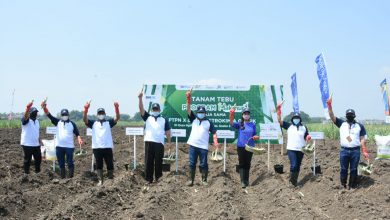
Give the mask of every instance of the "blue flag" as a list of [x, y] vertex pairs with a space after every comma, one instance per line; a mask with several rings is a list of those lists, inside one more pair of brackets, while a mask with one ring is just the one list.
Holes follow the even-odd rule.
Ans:
[[326, 101], [328, 100], [329, 96], [329, 86], [328, 81], [327, 72], [324, 59], [323, 56], [322, 52], [321, 54], [316, 57], [315, 61], [317, 65], [317, 72], [318, 78], [320, 82], [320, 88], [322, 100], [323, 107], [326, 112], [327, 112], [327, 106]]
[[383, 101], [385, 106], [385, 115], [388, 116], [390, 115], [389, 102], [389, 100], [388, 87], [387, 82], [385, 78], [380, 84], [380, 86], [382, 90]]
[[293, 100], [293, 107], [294, 113], [298, 113], [300, 112], [299, 110], [298, 93], [297, 88], [296, 73], [294, 73], [291, 77], [292, 82], [291, 83], [291, 88]]

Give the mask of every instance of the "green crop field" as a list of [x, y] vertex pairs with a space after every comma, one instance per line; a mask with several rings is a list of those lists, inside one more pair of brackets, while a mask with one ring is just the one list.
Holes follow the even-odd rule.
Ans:
[[[338, 139], [339, 137], [339, 128], [333, 124], [326, 124], [318, 123], [314, 124], [307, 124], [309, 131], [313, 131], [324, 132], [326, 137], [330, 139]], [[374, 136], [377, 135], [390, 135], [390, 125], [373, 125], [369, 124], [371, 125], [365, 125], [369, 142], [373, 142], [374, 140]]]

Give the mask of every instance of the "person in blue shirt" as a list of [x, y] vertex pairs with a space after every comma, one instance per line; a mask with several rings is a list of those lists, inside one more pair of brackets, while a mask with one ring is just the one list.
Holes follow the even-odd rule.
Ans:
[[73, 135], [77, 137], [78, 143], [81, 146], [83, 143], [77, 126], [74, 122], [69, 120], [69, 112], [66, 108], [61, 110], [61, 117], [60, 119], [53, 116], [49, 111], [47, 107], [46, 100], [40, 104], [45, 113], [52, 123], [57, 129], [55, 138], [56, 154], [57, 160], [59, 164], [60, 170], [60, 176], [63, 180], [66, 176], [65, 163], [65, 159], [66, 157], [66, 162], [68, 166], [68, 177], [73, 179], [74, 173], [74, 165], [73, 156], [75, 147]]
[[249, 174], [253, 153], [245, 150], [246, 143], [247, 144], [252, 147], [254, 147], [255, 143], [254, 141], [259, 139], [259, 136], [256, 135], [256, 127], [255, 123], [250, 120], [250, 109], [245, 107], [242, 111], [241, 120], [234, 122], [234, 118], [235, 108], [233, 107], [230, 111], [229, 119], [231, 128], [238, 130], [237, 147], [238, 158], [239, 162], [239, 170], [241, 185], [242, 188], [246, 188], [249, 184]]

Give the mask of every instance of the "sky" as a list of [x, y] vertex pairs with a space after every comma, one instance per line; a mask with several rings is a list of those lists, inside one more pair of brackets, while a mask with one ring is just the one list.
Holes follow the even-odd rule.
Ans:
[[[333, 94], [333, 107], [336, 115], [344, 115], [347, 108], [354, 108], [359, 119], [384, 119], [384, 110], [379, 83], [390, 75], [390, 1], [236, 1], [222, 0], [106, 1], [89, 0], [81, 1], [12, 1], [0, 0], [0, 112], [23, 112], [28, 101], [35, 99], [37, 105], [47, 96], [49, 111], [58, 112], [63, 108], [82, 110], [85, 102], [92, 98], [91, 113], [103, 106], [109, 115], [114, 113], [113, 101], [119, 101], [121, 112], [133, 115], [138, 109], [138, 94], [143, 84], [175, 84], [284, 85], [285, 100], [284, 112], [292, 112], [292, 100], [290, 86], [292, 74], [296, 71], [300, 109], [314, 116], [323, 116], [318, 79], [316, 73], [315, 57], [322, 52], [326, 61], [330, 90]], [[15, 89], [15, 99], [12, 107], [12, 93]]]

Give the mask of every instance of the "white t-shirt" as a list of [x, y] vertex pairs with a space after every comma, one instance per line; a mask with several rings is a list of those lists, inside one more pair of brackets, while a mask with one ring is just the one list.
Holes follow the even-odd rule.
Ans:
[[361, 145], [360, 141], [360, 137], [365, 136], [366, 132], [365, 127], [361, 124], [356, 122], [352, 123], [349, 123], [345, 121], [338, 118], [336, 118], [336, 126], [340, 128], [340, 145], [347, 148], [360, 147]]
[[191, 131], [190, 136], [187, 143], [192, 146], [208, 150], [209, 146], [209, 141], [210, 133], [215, 134], [216, 130], [212, 122], [210, 121], [206, 118], [202, 120], [200, 120], [196, 117], [192, 111], [191, 110], [191, 115], [188, 116], [191, 123], [192, 123], [192, 127]]
[[21, 141], [21, 145], [26, 146], [32, 147], [36, 147], [40, 146], [39, 139], [39, 131], [40, 127], [39, 122], [37, 119], [35, 121], [31, 119], [28, 119], [26, 122], [23, 118], [22, 120], [22, 126]]
[[284, 122], [283, 123], [283, 128], [287, 130], [287, 150], [300, 151], [302, 150], [306, 143], [306, 137], [308, 134], [308, 130], [305, 126], [301, 124], [298, 126], [293, 125], [292, 123]]
[[109, 120], [97, 121], [88, 120], [88, 127], [92, 129], [92, 147], [93, 149], [106, 148], [113, 148], [113, 141], [112, 137], [111, 128], [116, 125], [116, 122], [112, 119]]
[[148, 141], [158, 143], [164, 144], [165, 140], [165, 132], [171, 129], [170, 128], [168, 121], [164, 118], [160, 116], [156, 117], [150, 115], [149, 113], [145, 112], [144, 116], [142, 117], [145, 122], [145, 130], [144, 141]]

